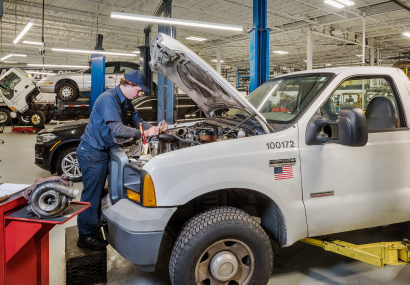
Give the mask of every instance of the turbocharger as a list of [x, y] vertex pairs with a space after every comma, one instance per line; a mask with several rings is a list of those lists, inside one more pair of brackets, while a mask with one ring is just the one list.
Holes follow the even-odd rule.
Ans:
[[74, 188], [72, 181], [69, 181], [67, 175], [64, 174], [60, 176], [53, 176], [46, 178], [40, 178], [36, 180], [34, 184], [27, 188], [23, 193], [24, 198], [28, 199], [28, 205], [27, 210], [28, 214], [35, 214], [40, 218], [48, 218], [60, 216], [69, 205], [71, 201], [77, 197], [79, 190]]

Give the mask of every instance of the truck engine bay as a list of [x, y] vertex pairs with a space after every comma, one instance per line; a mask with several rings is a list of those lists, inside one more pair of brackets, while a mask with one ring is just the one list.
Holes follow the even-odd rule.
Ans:
[[122, 148], [130, 160], [142, 166], [152, 158], [157, 155], [184, 148], [215, 142], [247, 137], [264, 134], [263, 130], [256, 120], [252, 120], [253, 116], [246, 116], [242, 114], [237, 114], [234, 116], [227, 115], [215, 117], [209, 117], [202, 121], [193, 123], [176, 125], [165, 132], [151, 138], [147, 138], [146, 142], [147, 146], [145, 152], [142, 139], [138, 139], [135, 143], [125, 144]]

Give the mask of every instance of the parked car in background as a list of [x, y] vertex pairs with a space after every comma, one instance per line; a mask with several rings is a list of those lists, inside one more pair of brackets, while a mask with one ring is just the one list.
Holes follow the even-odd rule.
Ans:
[[[40, 167], [46, 170], [59, 175], [66, 174], [70, 180], [77, 182], [82, 180], [81, 172], [76, 155], [76, 151], [89, 120], [85, 119], [54, 126], [51, 128], [40, 131], [37, 136], [37, 140], [35, 146], [35, 164]], [[177, 95], [176, 111], [177, 117], [176, 123], [196, 120], [206, 117], [202, 111], [196, 112], [198, 109], [197, 105], [191, 98], [186, 95]], [[151, 96], [137, 98], [133, 103], [140, 116], [146, 121], [153, 125], [157, 125], [157, 97]]]
[[[48, 76], [40, 80], [37, 84], [41, 92], [56, 93], [59, 99], [65, 101], [74, 101], [83, 93], [91, 92], [91, 67], [78, 72], [53, 75]], [[139, 64], [131, 62], [106, 62], [105, 67], [105, 79], [106, 89], [114, 88], [118, 84], [125, 73], [131, 70], [139, 70]]]

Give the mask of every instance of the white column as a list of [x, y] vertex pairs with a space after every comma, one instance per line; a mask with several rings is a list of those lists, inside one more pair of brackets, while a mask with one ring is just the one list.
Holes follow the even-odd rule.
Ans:
[[377, 52], [377, 57], [376, 55], [377, 61], [377, 66], [381, 66], [381, 60], [380, 62], [381, 56], [380, 50], [378, 47]]
[[313, 68], [313, 35], [312, 30], [308, 30], [307, 33], [307, 70], [312, 70]]
[[217, 71], [220, 75], [221, 73], [221, 55], [222, 51], [221, 46], [217, 46]]
[[364, 16], [362, 19], [363, 19], [363, 35], [362, 52], [362, 66], [365, 66], [366, 65], [365, 58], [365, 48], [366, 44], [365, 29], [365, 24], [366, 20]]

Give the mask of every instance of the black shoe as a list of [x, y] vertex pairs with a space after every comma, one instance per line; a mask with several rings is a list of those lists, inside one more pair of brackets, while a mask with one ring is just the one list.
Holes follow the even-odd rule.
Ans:
[[93, 250], [104, 250], [108, 244], [107, 241], [104, 240], [100, 238], [93, 236], [88, 236], [84, 237], [79, 237], [77, 244], [78, 247], [87, 248]]

